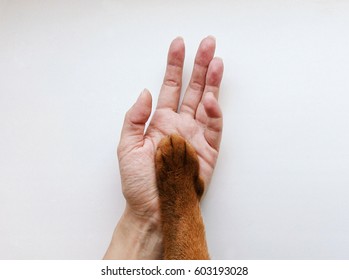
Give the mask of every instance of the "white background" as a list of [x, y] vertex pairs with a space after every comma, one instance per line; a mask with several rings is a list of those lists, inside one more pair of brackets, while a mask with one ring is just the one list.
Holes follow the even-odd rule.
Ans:
[[184, 82], [188, 81], [197, 47], [201, 39], [211, 33], [217, 38], [217, 56], [224, 58], [225, 70], [220, 99], [224, 116], [224, 132], [220, 156], [210, 188], [202, 205], [211, 257], [217, 259], [349, 259], [349, 253], [349, 146], [349, 0], [302, 0], [178, 1], [78, 1], [0, 0], [0, 259], [98, 259], [102, 257], [124, 206], [116, 157], [116, 150], [124, 114], [144, 87], [150, 88], [155, 101], [162, 82], [169, 42], [180, 34], [186, 42], [186, 60]]

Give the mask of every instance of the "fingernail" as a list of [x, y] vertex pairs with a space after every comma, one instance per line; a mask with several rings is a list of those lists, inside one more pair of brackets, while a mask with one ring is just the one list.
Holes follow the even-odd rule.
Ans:
[[139, 95], [138, 98], [139, 99], [144, 95], [147, 90], [148, 89], [144, 88]]
[[184, 40], [182, 36], [178, 36], [174, 39], [176, 40], [180, 40], [184, 41]]
[[215, 41], [216, 41], [216, 37], [212, 35], [210, 35], [205, 38], [210, 38]]

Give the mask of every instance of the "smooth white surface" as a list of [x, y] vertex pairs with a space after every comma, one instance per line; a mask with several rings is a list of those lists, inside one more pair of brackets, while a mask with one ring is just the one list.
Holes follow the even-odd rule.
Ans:
[[115, 153], [124, 114], [144, 87], [149, 88], [156, 100], [164, 73], [167, 49], [171, 40], [180, 34], [186, 41], [186, 64], [184, 82], [188, 81], [194, 56], [200, 40], [209, 33], [217, 37], [217, 55], [224, 59], [225, 71], [220, 100], [224, 114], [224, 134], [219, 161], [208, 193], [202, 206], [211, 256], [216, 259], [349, 259], [349, 173], [349, 1], [314, 0], [262, 1], [108, 1], [15, 1], [0, 1], [0, 259], [97, 259], [102, 257], [124, 206]]

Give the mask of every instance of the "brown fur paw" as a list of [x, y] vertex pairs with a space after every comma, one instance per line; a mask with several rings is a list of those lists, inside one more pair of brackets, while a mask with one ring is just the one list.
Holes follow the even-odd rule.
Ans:
[[199, 163], [197, 155], [194, 148], [183, 138], [175, 133], [171, 135], [163, 138], [160, 142], [157, 149], [155, 162], [158, 187], [160, 195], [173, 196], [179, 196], [180, 193], [188, 197], [189, 193], [194, 191], [199, 201], [204, 191], [204, 186], [203, 182], [199, 176]]
[[155, 160], [157, 183], [161, 213], [163, 244], [163, 259], [207, 259], [209, 258], [205, 235], [205, 230], [201, 214], [199, 201], [204, 190], [204, 185], [199, 175], [199, 162], [194, 148], [179, 135], [174, 134], [166, 137], [161, 140], [157, 148]]

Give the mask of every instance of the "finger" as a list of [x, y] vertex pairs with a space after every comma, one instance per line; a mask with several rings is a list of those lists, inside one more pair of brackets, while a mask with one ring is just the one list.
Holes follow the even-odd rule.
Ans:
[[[212, 92], [215, 97], [218, 100], [220, 86], [223, 74], [224, 67], [222, 59], [220, 58], [214, 57], [216, 58], [213, 58], [209, 65], [206, 77], [206, 85], [205, 87], [203, 96], [201, 101], [203, 101], [207, 92]], [[203, 102], [200, 102], [197, 108], [195, 118], [199, 122], [204, 124], [206, 120], [206, 116], [204, 107], [203, 106]]]
[[169, 49], [167, 61], [167, 65], [163, 83], [160, 92], [157, 107], [158, 109], [167, 108], [177, 111], [180, 95], [182, 83], [183, 63], [184, 63], [185, 49], [183, 38], [179, 37], [172, 41]]
[[189, 114], [194, 117], [197, 109], [198, 104], [200, 103], [205, 86], [207, 70], [210, 63], [214, 55], [215, 49], [215, 37], [209, 36], [204, 39], [201, 42], [196, 55], [193, 69], [191, 78], [187, 89], [180, 109], [180, 113], [185, 113]]
[[135, 103], [128, 111], [125, 116], [123, 127], [122, 127], [120, 143], [118, 147], [118, 153], [133, 149], [139, 147], [143, 146], [145, 125], [151, 113], [152, 105], [152, 99], [149, 91], [145, 89], [140, 95]]
[[213, 148], [218, 151], [220, 146], [223, 124], [223, 118], [222, 113], [216, 98], [212, 92], [208, 92], [205, 96], [203, 101], [203, 105], [207, 116], [206, 125], [204, 133], [204, 136], [208, 144]]
[[203, 96], [205, 96], [205, 93], [210, 92], [212, 92], [216, 98], [217, 99], [218, 99], [219, 93], [219, 88], [222, 80], [224, 68], [223, 60], [220, 58], [216, 57], [211, 60], [211, 61], [209, 65], [206, 77], [206, 80], [204, 92]]

